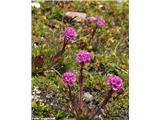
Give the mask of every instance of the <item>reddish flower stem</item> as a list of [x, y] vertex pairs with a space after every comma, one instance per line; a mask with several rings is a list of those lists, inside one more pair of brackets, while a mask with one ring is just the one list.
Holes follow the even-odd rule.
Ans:
[[51, 57], [51, 62], [46, 69], [43, 69], [43, 71], [47, 70], [51, 68], [53, 64], [57, 62], [62, 54], [65, 52], [65, 48], [68, 43], [68, 39], [67, 41], [64, 37], [63, 45], [62, 49], [57, 52], [56, 54]]
[[65, 52], [65, 48], [67, 44], [67, 40], [64, 39], [63, 45], [62, 49], [57, 52], [53, 57], [52, 55], [51, 61], [52, 59], [52, 64], [58, 61], [60, 56]]
[[82, 63], [81, 62], [80, 75], [80, 104], [79, 102], [80, 106], [80, 109], [82, 109], [83, 105], [83, 68], [84, 64]]
[[112, 90], [110, 90], [108, 94], [108, 96], [107, 94], [104, 100], [99, 107], [99, 108], [91, 113], [90, 118], [92, 120], [92, 118], [94, 118], [96, 114], [98, 114], [103, 107], [107, 104], [109, 100], [112, 96], [112, 94], [115, 92]]
[[68, 93], [69, 91], [69, 97], [71, 101], [72, 104], [72, 97], [71, 88], [72, 87], [68, 86], [69, 90]]
[[71, 107], [72, 105], [71, 110], [73, 113], [75, 111], [76, 113], [76, 110], [74, 104], [73, 98], [72, 95], [71, 88], [72, 87], [68, 86], [69, 90], [68, 92], [71, 103]]

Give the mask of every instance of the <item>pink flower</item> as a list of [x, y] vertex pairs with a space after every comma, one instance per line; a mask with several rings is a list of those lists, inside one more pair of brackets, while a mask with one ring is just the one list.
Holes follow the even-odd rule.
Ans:
[[70, 88], [76, 80], [76, 75], [74, 73], [70, 72], [66, 72], [62, 75], [62, 79], [64, 83], [66, 83]]
[[101, 17], [97, 17], [96, 19], [96, 23], [98, 27], [102, 27], [106, 22], [106, 20]]
[[74, 28], [72, 27], [67, 27], [66, 29], [65, 27], [64, 34], [64, 38], [67, 40], [75, 40], [77, 37], [78, 36]]
[[95, 22], [96, 18], [94, 17], [88, 17], [87, 19], [88, 23], [92, 23]]
[[121, 90], [123, 86], [123, 80], [118, 76], [114, 75], [110, 75], [108, 78], [107, 83], [109, 85], [112, 87], [113, 91], [117, 92]]
[[90, 63], [92, 58], [90, 53], [86, 51], [80, 51], [76, 56], [76, 61], [79, 63], [84, 63], [82, 64]]

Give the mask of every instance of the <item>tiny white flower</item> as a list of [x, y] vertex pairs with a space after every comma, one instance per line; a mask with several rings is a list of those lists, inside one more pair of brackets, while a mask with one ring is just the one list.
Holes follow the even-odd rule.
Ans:
[[34, 99], [35, 95], [32, 95], [32, 99]]
[[102, 8], [103, 6], [104, 5], [99, 5], [99, 8]]
[[36, 2], [32, 2], [34, 3], [31, 3], [31, 6], [36, 8], [40, 8], [40, 6], [41, 8], [40, 3]]
[[53, 106], [53, 103], [49, 104], [52, 106]]

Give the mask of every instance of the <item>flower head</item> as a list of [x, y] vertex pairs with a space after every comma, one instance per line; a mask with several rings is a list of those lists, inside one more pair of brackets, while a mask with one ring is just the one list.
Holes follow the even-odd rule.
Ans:
[[88, 17], [87, 19], [88, 23], [92, 23], [95, 22], [96, 18], [94, 17]]
[[97, 17], [96, 19], [96, 23], [98, 27], [102, 27], [106, 22], [106, 20], [101, 17]]
[[107, 81], [108, 85], [110, 85], [112, 88], [112, 90], [117, 92], [121, 90], [123, 86], [123, 82], [122, 78], [121, 78], [118, 76], [114, 75], [110, 75]]
[[70, 88], [76, 80], [76, 75], [74, 73], [70, 72], [66, 72], [62, 75], [62, 79], [64, 83], [66, 83]]
[[76, 56], [76, 61], [79, 63], [84, 63], [82, 64], [90, 63], [92, 58], [90, 53], [86, 51], [80, 51]]
[[64, 38], [67, 40], [75, 40], [77, 37], [78, 36], [74, 28], [72, 27], [67, 27], [66, 29], [65, 27], [64, 34]]

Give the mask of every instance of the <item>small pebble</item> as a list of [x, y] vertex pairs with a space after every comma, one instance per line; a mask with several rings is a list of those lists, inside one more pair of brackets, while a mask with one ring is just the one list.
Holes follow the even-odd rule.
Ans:
[[86, 18], [87, 14], [86, 16], [86, 13], [78, 12], [68, 12], [66, 13], [65, 13], [64, 17], [73, 19], [73, 17], [75, 21], [79, 22], [83, 22]]
[[93, 97], [89, 92], [85, 92], [84, 94], [84, 98], [85, 96], [90, 102], [93, 98]]

